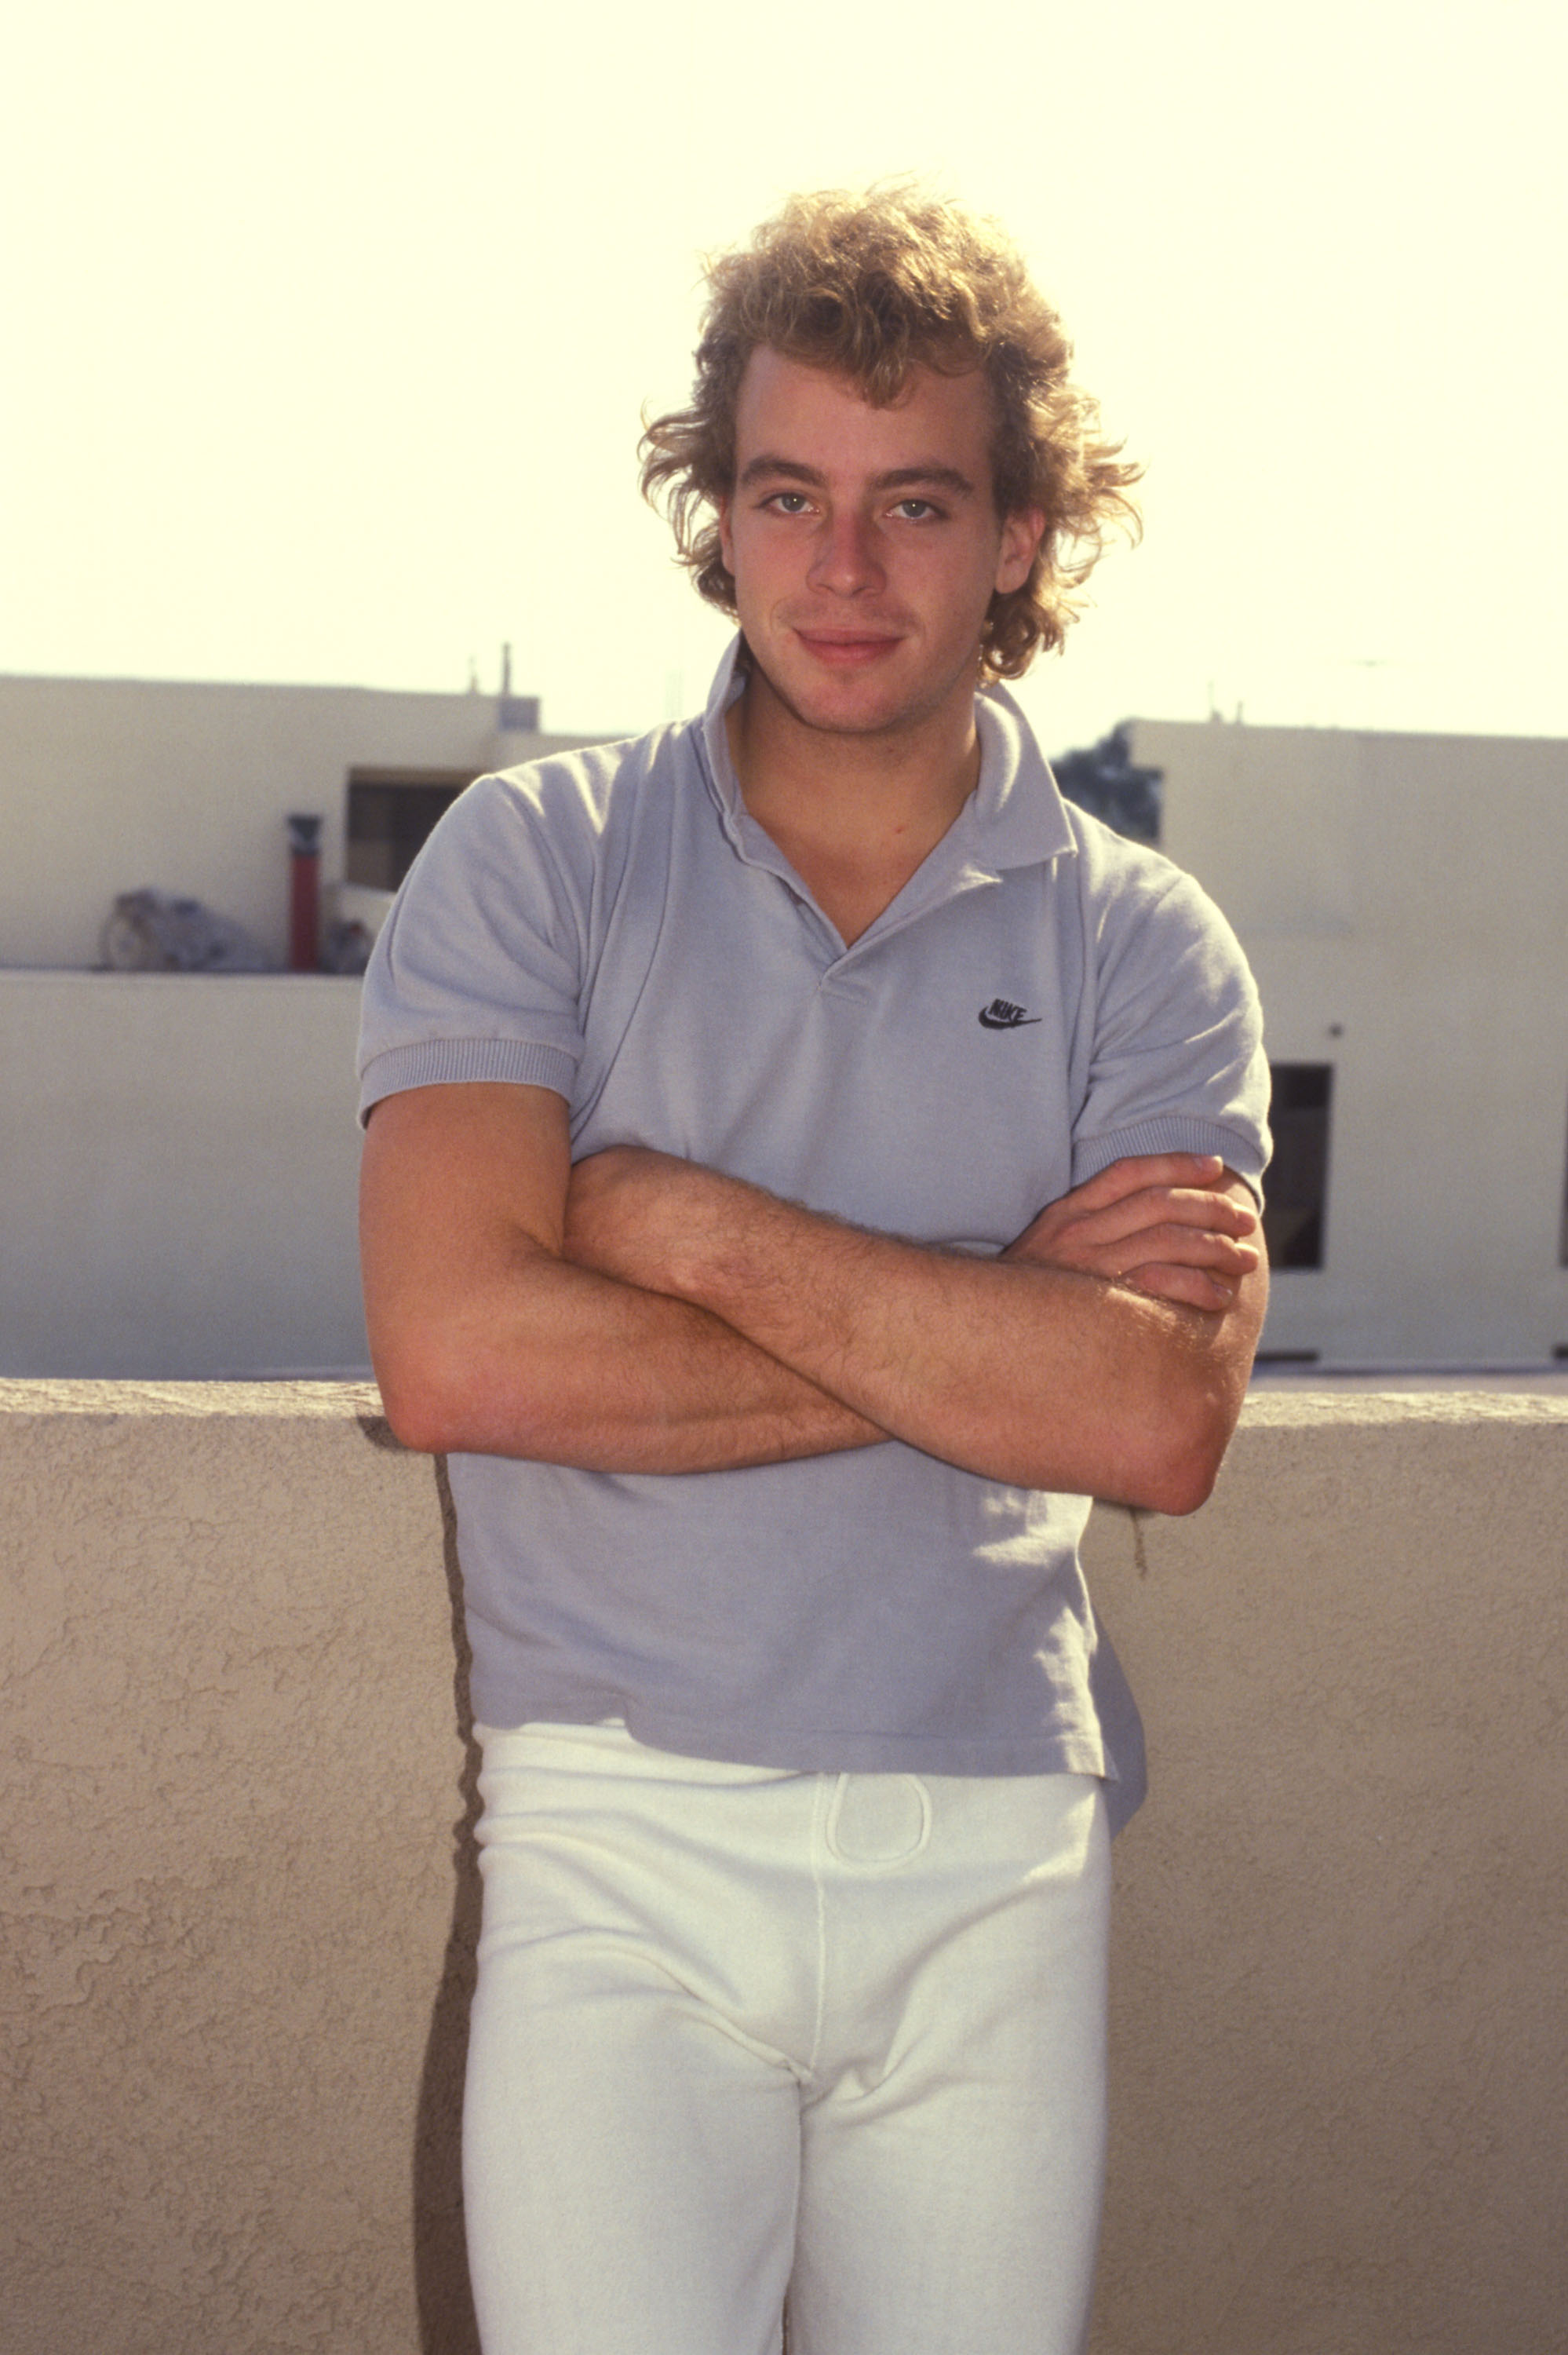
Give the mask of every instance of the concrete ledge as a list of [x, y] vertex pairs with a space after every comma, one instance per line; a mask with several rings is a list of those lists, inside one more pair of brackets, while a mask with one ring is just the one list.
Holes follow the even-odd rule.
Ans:
[[[451, 1546], [438, 1466], [391, 1444], [374, 1390], [345, 1386], [0, 1382], [8, 1549], [0, 1621], [7, 1766], [0, 1836], [0, 1984], [8, 2064], [0, 2201], [7, 2355], [471, 2354], [461, 2244], [455, 2119], [476, 1898], [463, 1666], [454, 1646]], [[1115, 2127], [1096, 2355], [1479, 2355], [1558, 2347], [1568, 2297], [1568, 2117], [1560, 2029], [1568, 1961], [1563, 1572], [1568, 1560], [1568, 1400], [1495, 1394], [1266, 1396], [1251, 1403], [1213, 1502], [1191, 1522], [1100, 1513], [1090, 1534], [1094, 1580], [1150, 1721], [1155, 1796], [1118, 1846]]]

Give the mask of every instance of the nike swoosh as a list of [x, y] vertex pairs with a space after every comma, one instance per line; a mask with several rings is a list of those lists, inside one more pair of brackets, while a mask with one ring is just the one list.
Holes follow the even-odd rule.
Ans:
[[994, 1029], [1010, 1029], [1022, 1027], [1029, 1027], [1041, 1021], [1044, 1018], [1030, 1018], [1022, 1016], [1001, 1018], [994, 1016], [987, 1009], [979, 1014], [979, 1020], [981, 1026]]

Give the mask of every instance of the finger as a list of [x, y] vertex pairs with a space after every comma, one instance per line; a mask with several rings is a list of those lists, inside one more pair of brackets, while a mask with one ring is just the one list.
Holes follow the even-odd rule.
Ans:
[[1226, 1225], [1234, 1231], [1251, 1232], [1260, 1222], [1255, 1202], [1251, 1197], [1242, 1198], [1223, 1190], [1209, 1188], [1171, 1188], [1165, 1198], [1179, 1214], [1200, 1216], [1210, 1222]]
[[1119, 1280], [1125, 1288], [1174, 1304], [1221, 1313], [1234, 1305], [1236, 1287], [1210, 1272], [1169, 1263], [1150, 1263], [1130, 1271]]
[[1206, 1267], [1228, 1275], [1244, 1275], [1260, 1263], [1261, 1252], [1258, 1244], [1247, 1239], [1178, 1224], [1166, 1224], [1139, 1231], [1118, 1246], [1108, 1246], [1111, 1256], [1118, 1258], [1121, 1269], [1150, 1262]]
[[1113, 1256], [1097, 1265], [1088, 1264], [1078, 1270], [1113, 1283], [1129, 1283], [1141, 1268], [1155, 1264], [1168, 1270], [1182, 1270], [1197, 1281], [1200, 1291], [1203, 1282], [1218, 1283], [1232, 1293], [1258, 1264], [1257, 1255], [1243, 1245], [1207, 1252], [1187, 1248], [1179, 1240], [1174, 1245], [1152, 1243], [1132, 1259]]
[[1258, 1223], [1255, 1209], [1226, 1193], [1209, 1188], [1162, 1186], [1124, 1190], [1101, 1203], [1092, 1199], [1098, 1181], [1045, 1205], [1008, 1248], [1015, 1253], [1035, 1252], [1051, 1253], [1065, 1238], [1091, 1247], [1140, 1231], [1171, 1217], [1241, 1233], [1249, 1231]]
[[[1154, 1260], [1220, 1266], [1240, 1275], [1259, 1263], [1259, 1245], [1231, 1222], [1194, 1223], [1188, 1205], [1178, 1217], [1119, 1217], [1108, 1212], [1095, 1220], [1076, 1222], [1065, 1229], [1037, 1233], [1033, 1229], [1009, 1248], [1005, 1256], [1115, 1277], [1130, 1265]], [[1159, 1207], [1169, 1209], [1170, 1197], [1161, 1197]]]
[[1242, 1235], [1251, 1233], [1258, 1224], [1256, 1210], [1229, 1195], [1207, 1189], [1182, 1188], [1147, 1188], [1099, 1209], [1050, 1220], [1050, 1226], [1059, 1235], [1094, 1246], [1173, 1223]]
[[1123, 1156], [1059, 1198], [1061, 1203], [1080, 1202], [1088, 1209], [1113, 1203], [1132, 1193], [1154, 1188], [1211, 1185], [1222, 1175], [1224, 1165], [1219, 1155], [1161, 1154]]

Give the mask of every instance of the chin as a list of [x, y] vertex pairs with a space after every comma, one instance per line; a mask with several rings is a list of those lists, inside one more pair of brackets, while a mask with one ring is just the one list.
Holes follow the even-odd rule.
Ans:
[[800, 724], [822, 731], [851, 735], [869, 735], [894, 731], [917, 722], [924, 714], [923, 708], [912, 708], [908, 699], [879, 694], [805, 687], [794, 691], [769, 680], [776, 697]]
[[923, 715], [927, 698], [921, 692], [924, 681], [909, 677], [909, 661], [897, 653], [864, 668], [841, 668], [817, 663], [805, 653], [785, 660], [759, 655], [748, 640], [751, 669], [765, 681], [775, 698], [801, 725], [844, 733], [873, 733], [906, 724]]

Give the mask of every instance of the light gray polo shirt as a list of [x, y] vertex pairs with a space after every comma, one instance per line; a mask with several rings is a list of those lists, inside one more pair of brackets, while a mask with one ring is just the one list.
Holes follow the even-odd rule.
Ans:
[[[730, 649], [704, 718], [627, 743], [572, 752], [477, 782], [445, 815], [410, 872], [366, 976], [361, 1103], [427, 1084], [481, 1080], [544, 1084], [567, 1099], [575, 1156], [629, 1142], [698, 1160], [821, 1211], [917, 1241], [994, 1254], [1045, 1204], [1119, 1156], [1170, 1149], [1215, 1154], [1254, 1183], [1266, 1165], [1267, 1081], [1255, 993], [1234, 934], [1190, 877], [1063, 803], [1021, 710], [1001, 689], [980, 697], [980, 781], [949, 832], [878, 921], [849, 948], [743, 804], [722, 719], [742, 685]], [[1077, 1552], [1090, 1502], [983, 1479], [895, 1442], [800, 1462], [690, 1476], [609, 1475], [482, 1455], [451, 1458], [478, 1719], [495, 1724], [621, 1717], [639, 1741], [678, 1753], [802, 1770], [1101, 1774], [1119, 1820], [1142, 1793], [1138, 1716], [1085, 1590]]]

